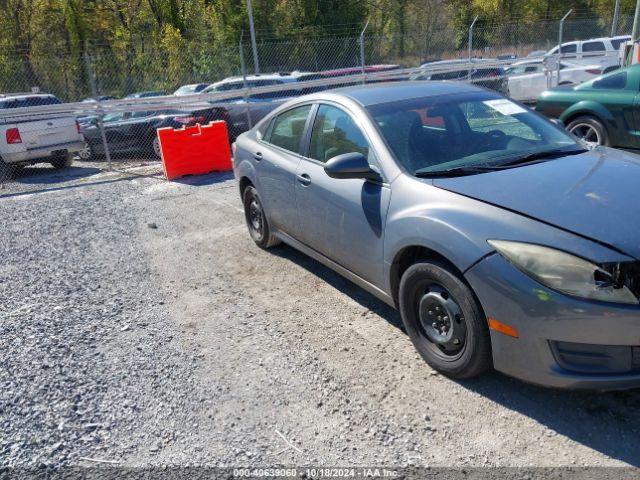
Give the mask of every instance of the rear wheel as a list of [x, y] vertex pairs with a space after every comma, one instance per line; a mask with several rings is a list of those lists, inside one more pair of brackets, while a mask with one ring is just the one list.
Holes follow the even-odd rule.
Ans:
[[73, 158], [71, 154], [70, 154], [65, 155], [65, 156], [53, 159], [50, 162], [53, 167], [57, 169], [59, 169], [66, 168], [71, 166], [73, 162]]
[[581, 116], [572, 121], [567, 126], [565, 129], [577, 137], [587, 142], [607, 146], [609, 145], [609, 138], [605, 127], [600, 120], [592, 116]]
[[251, 184], [245, 188], [243, 195], [243, 199], [245, 218], [251, 237], [258, 246], [264, 249], [269, 248], [279, 243], [279, 240], [271, 234], [268, 221], [265, 213], [263, 209], [261, 201], [257, 191]]
[[435, 369], [451, 377], [460, 379], [474, 377], [491, 367], [491, 344], [486, 319], [473, 293], [454, 270], [441, 262], [418, 262], [409, 267], [401, 278], [399, 294], [400, 312], [407, 332], [415, 347], [427, 363]]
[[7, 181], [13, 178], [14, 172], [13, 166], [6, 163], [0, 158], [0, 183]]

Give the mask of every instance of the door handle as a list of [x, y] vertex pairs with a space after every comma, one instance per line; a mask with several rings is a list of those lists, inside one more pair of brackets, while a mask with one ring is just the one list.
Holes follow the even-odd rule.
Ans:
[[299, 174], [298, 176], [297, 174], [297, 179], [301, 185], [305, 186], [309, 186], [311, 183], [311, 179], [309, 175], [307, 174]]
[[253, 155], [254, 159], [257, 161], [261, 161], [263, 156], [261, 152], [255, 152]]

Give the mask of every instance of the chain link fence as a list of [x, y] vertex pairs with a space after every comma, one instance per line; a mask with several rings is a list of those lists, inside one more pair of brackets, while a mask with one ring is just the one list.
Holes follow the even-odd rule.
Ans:
[[[560, 80], [545, 63], [550, 57], [546, 53], [562, 42], [611, 36], [613, 20], [591, 19], [568, 20], [564, 22], [560, 40], [560, 21], [483, 25], [480, 20], [470, 32], [455, 33], [449, 26], [410, 31], [401, 35], [383, 33], [365, 27], [359, 36], [351, 36], [257, 42], [255, 56], [250, 41], [234, 45], [227, 42], [184, 46], [178, 41], [164, 45], [115, 50], [104, 46], [87, 44], [83, 52], [35, 57], [26, 51], [0, 54], [0, 158], [0, 182], [20, 177], [24, 166], [40, 163], [66, 168], [73, 162], [96, 161], [111, 165], [153, 164], [160, 173], [157, 128], [170, 127], [174, 128], [217, 120], [226, 120], [231, 141], [284, 101], [294, 96], [349, 84], [394, 80], [450, 80], [469, 81], [521, 100], [536, 98], [518, 98], [517, 70], [524, 61], [534, 70], [539, 87], [543, 90]], [[589, 59], [580, 58], [580, 52], [563, 48], [562, 53], [552, 57], [561, 62], [601, 62], [600, 71], [618, 64], [617, 52], [592, 52]], [[630, 34], [632, 17], [618, 17], [614, 30], [617, 35]], [[585, 68], [568, 65], [562, 77], [576, 83], [591, 77], [571, 72]]]

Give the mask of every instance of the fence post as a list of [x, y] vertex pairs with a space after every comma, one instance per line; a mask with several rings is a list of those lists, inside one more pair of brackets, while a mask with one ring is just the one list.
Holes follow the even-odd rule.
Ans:
[[617, 36], [616, 35], [618, 28], [619, 18], [619, 14], [620, 0], [616, 0], [615, 2], [614, 13], [612, 22], [611, 33], [611, 37]]
[[366, 78], [365, 63], [366, 65], [365, 53], [364, 36], [369, 24], [369, 20], [368, 19], [359, 37], [360, 53], [361, 70], [362, 76], [362, 83], [365, 84], [366, 82]]
[[469, 61], [468, 70], [468, 79], [466, 80], [470, 81], [471, 77], [471, 63], [472, 55], [473, 35], [474, 27], [477, 20], [478, 20], [478, 16], [476, 16], [473, 21], [469, 28], [468, 41], [468, 63]]
[[101, 106], [101, 102], [98, 98], [98, 93], [91, 65], [90, 58], [86, 50], [85, 49], [84, 58], [93, 98], [98, 105], [98, 126], [100, 131], [105, 157], [107, 161], [107, 167], [110, 172], [112, 169], [111, 157], [103, 123], [104, 112]]
[[258, 56], [254, 26], [254, 21], [253, 17], [251, 4], [251, 0], [246, 0], [246, 4], [249, 20], [250, 34], [253, 52], [254, 66], [255, 73], [256, 75], [260, 73], [259, 59]]
[[241, 66], [241, 71], [243, 79], [244, 92], [243, 96], [245, 103], [245, 112], [247, 123], [250, 130], [252, 127], [252, 122], [250, 113], [249, 104], [248, 85], [246, 77], [246, 66], [244, 56], [244, 50], [242, 41], [243, 35], [242, 31], [239, 44], [239, 50]]
[[556, 86], [560, 85], [560, 75], [561, 65], [560, 65], [562, 57], [562, 48], [563, 32], [564, 22], [568, 16], [572, 13], [573, 9], [570, 9], [564, 16], [560, 21], [559, 28], [558, 51], [557, 66], [556, 64], [557, 72], [557, 77]]

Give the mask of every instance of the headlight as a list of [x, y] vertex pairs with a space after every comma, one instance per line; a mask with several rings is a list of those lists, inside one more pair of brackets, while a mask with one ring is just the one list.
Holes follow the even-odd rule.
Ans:
[[539, 282], [553, 289], [573, 296], [602, 301], [629, 304], [638, 304], [639, 300], [627, 286], [617, 284], [612, 275], [601, 267], [581, 258], [552, 248], [531, 244], [517, 242], [497, 240], [489, 240], [488, 243], [500, 254], [512, 263], [519, 269]]

